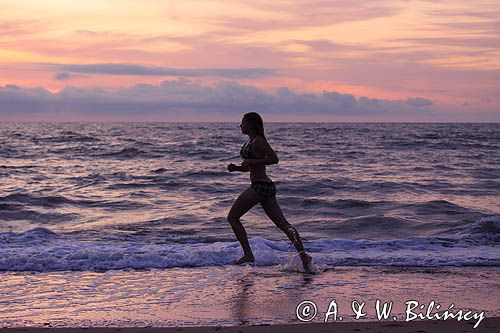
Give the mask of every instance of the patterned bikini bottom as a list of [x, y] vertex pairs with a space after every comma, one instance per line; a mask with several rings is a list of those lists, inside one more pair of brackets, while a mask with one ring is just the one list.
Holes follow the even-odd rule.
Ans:
[[263, 181], [252, 181], [251, 183], [251, 187], [260, 195], [266, 198], [269, 197], [275, 196], [276, 192], [276, 187], [274, 183], [273, 182]]

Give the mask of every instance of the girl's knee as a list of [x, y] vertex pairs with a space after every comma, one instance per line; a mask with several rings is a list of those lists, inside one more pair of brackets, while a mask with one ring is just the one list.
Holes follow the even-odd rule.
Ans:
[[231, 225], [236, 224], [239, 222], [239, 217], [238, 217], [230, 212], [227, 216], [227, 220]]

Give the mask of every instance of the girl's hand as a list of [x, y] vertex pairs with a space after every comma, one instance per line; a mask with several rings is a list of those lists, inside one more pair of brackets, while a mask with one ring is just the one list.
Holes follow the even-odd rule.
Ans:
[[228, 167], [228, 171], [231, 172], [235, 171], [237, 170], [237, 166], [235, 164], [231, 163], [226, 167]]

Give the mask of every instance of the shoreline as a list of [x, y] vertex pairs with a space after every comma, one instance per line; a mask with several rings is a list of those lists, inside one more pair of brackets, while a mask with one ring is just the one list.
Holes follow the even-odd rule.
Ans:
[[[393, 325], [399, 322], [405, 327], [432, 319], [439, 323], [455, 323], [472, 328], [483, 311], [485, 317], [475, 331], [492, 318], [500, 318], [498, 301], [500, 294], [496, 287], [500, 271], [500, 267], [401, 268], [389, 267], [341, 267], [312, 276], [293, 272], [281, 267], [225, 267], [175, 268], [166, 270], [85, 272], [55, 272], [35, 274], [11, 273], [0, 274], [0, 293], [1, 299], [0, 326], [27, 332], [25, 327], [51, 329], [86, 328], [96, 332], [96, 328], [169, 328], [203, 327], [211, 329], [226, 327], [264, 327], [286, 325], [310, 325], [323, 324], [334, 327], [348, 323], [359, 325]], [[390, 306], [391, 321], [377, 322], [377, 303], [383, 308]], [[311, 321], [302, 323], [296, 318], [299, 304], [301, 311], [316, 308]], [[412, 309], [418, 301], [418, 309], [412, 310], [414, 314], [422, 315], [409, 322], [403, 322], [407, 317], [408, 302], [413, 302]], [[435, 315], [447, 312], [458, 314], [462, 310], [461, 320], [451, 317], [445, 321]], [[332, 309], [339, 315], [332, 315], [326, 324], [322, 321]], [[364, 302], [363, 315], [357, 322], [356, 314]], [[467, 318], [472, 325], [463, 324]], [[356, 309], [351, 308], [357, 302]], [[309, 316], [305, 311], [302, 316]]]
[[337, 323], [307, 323], [266, 325], [236, 326], [225, 327], [219, 326], [179, 327], [92, 327], [70, 328], [30, 327], [0, 328], [0, 333], [19, 333], [23, 332], [28, 333], [52, 331], [62, 333], [109, 333], [113, 332], [118, 333], [174, 333], [172, 332], [183, 333], [219, 332], [230, 333], [275, 333], [284, 332], [299, 333], [303, 332], [307, 333], [318, 332], [358, 332], [362, 331], [375, 332], [373, 331], [397, 333], [410, 332], [430, 333], [453, 332], [474, 332], [481, 333], [486, 332], [490, 333], [497, 332], [500, 327], [500, 317], [485, 318], [474, 330], [474, 321], [440, 320], [418, 320], [410, 322], [398, 321], [391, 322], [385, 321], [349, 322]]

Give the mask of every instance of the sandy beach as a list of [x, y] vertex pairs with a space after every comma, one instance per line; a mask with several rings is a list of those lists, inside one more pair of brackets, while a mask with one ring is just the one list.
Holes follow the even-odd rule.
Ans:
[[[0, 326], [18, 332], [40, 328], [60, 329], [64, 332], [79, 328], [88, 332], [110, 332], [119, 329], [125, 332], [159, 332], [170, 326], [171, 331], [179, 329], [186, 332], [198, 332], [224, 329], [230, 332], [284, 331], [309, 329], [330, 332], [342, 327], [363, 330], [374, 326], [382, 332], [412, 329], [424, 331], [454, 327], [453, 331], [471, 330], [477, 320], [461, 321], [451, 318], [447, 320], [413, 320], [405, 323], [407, 302], [413, 300], [419, 303], [419, 308], [413, 310], [416, 314], [452, 312], [469, 312], [469, 316], [483, 314], [485, 319], [480, 322], [476, 331], [498, 325], [500, 316], [498, 282], [499, 267], [443, 267], [439, 268], [417, 267], [340, 267], [313, 275], [290, 271], [289, 267], [224, 266], [205, 268], [176, 268], [168, 270], [147, 270], [143, 271], [123, 270], [100, 272], [56, 272], [42, 273], [10, 272], [0, 274], [0, 297], [2, 304], [0, 315]], [[390, 316], [379, 322], [376, 308], [377, 300], [384, 304], [392, 304]], [[313, 302], [317, 309], [315, 316], [306, 317], [303, 306], [298, 306], [305, 301]], [[365, 304], [362, 310], [364, 317], [356, 319], [352, 301]], [[327, 325], [323, 325], [327, 312], [336, 310], [336, 315], [330, 314]], [[303, 319], [311, 321], [302, 323], [297, 316], [297, 310]], [[434, 310], [430, 308], [431, 301], [435, 303]]]
[[273, 333], [288, 332], [292, 333], [333, 332], [388, 332], [392, 333], [413, 332], [423, 333], [446, 332], [464, 332], [489, 333], [497, 332], [500, 325], [500, 317], [486, 318], [477, 328], [473, 328], [474, 324], [470, 322], [444, 321], [437, 321], [395, 322], [390, 323], [386, 322], [331, 323], [321, 324], [317, 323], [305, 324], [236, 326], [232, 327], [159, 327], [137, 328], [104, 328], [100, 327], [92, 328], [9, 328], [0, 329], [1, 333], [42, 332], [77, 333], [136, 333], [171, 333], [175, 332], [180, 333], [218, 332], [231, 333]]
[[360, 0], [314, 0], [260, 1], [194, 0], [178, 1], [112, 0], [60, 1], [0, 0], [0, 311], [0, 333], [66, 332], [71, 333], [254, 333], [364, 332], [369, 333], [500, 333], [500, 0]]

